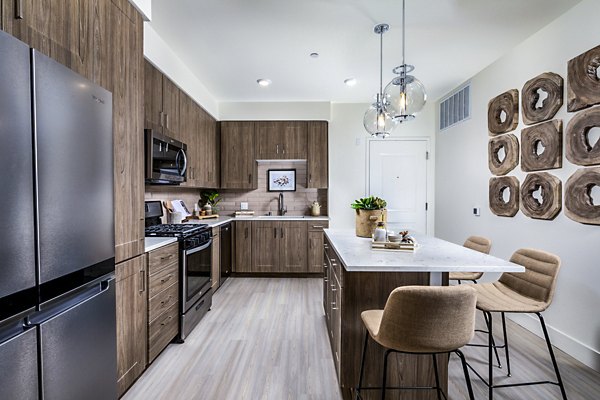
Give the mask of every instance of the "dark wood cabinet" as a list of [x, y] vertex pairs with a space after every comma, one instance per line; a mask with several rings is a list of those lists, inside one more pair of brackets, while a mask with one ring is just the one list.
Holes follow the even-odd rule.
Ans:
[[234, 272], [239, 273], [247, 273], [252, 271], [252, 221], [238, 221], [235, 222], [235, 227], [234, 231], [235, 235], [235, 241], [234, 245], [235, 251], [235, 259]]
[[218, 131], [217, 121], [202, 108], [194, 103], [194, 110], [197, 127], [197, 135], [194, 141], [188, 145], [195, 147], [197, 171], [195, 168], [193, 173], [196, 184], [196, 187], [209, 188], [218, 188], [220, 177], [220, 165]]
[[324, 189], [328, 188], [328, 123], [325, 121], [308, 121], [307, 162], [307, 188], [315, 188]]
[[163, 75], [162, 85], [163, 89], [162, 97], [163, 119], [163, 133], [166, 135], [181, 141], [185, 141], [185, 135], [180, 128], [180, 116], [179, 111], [180, 107], [179, 100], [181, 91], [173, 82]]
[[252, 122], [240, 122], [228, 121], [226, 122], [221, 122], [220, 136], [221, 144], [221, 188], [246, 189], [257, 189], [257, 166], [255, 154], [255, 124]]
[[183, 133], [180, 126], [180, 89], [149, 62], [145, 59], [144, 70], [145, 74], [144, 81], [144, 87], [145, 91], [144, 96], [144, 127], [148, 129], [153, 129], [177, 140], [184, 141]]
[[201, 169], [199, 162], [199, 152], [198, 148], [199, 136], [199, 131], [198, 116], [195, 109], [193, 100], [182, 91], [179, 96], [179, 126], [181, 133], [179, 140], [187, 145], [186, 157], [187, 161], [187, 172], [186, 181], [181, 184], [181, 186], [196, 187], [199, 181], [198, 173]]
[[212, 248], [212, 255], [211, 276], [212, 282], [211, 287], [214, 293], [220, 286], [220, 257], [221, 249], [220, 242], [221, 244], [220, 235], [220, 227], [212, 227], [212, 241], [213, 239]]
[[305, 221], [253, 221], [252, 224], [252, 246], [255, 251], [253, 253], [252, 272], [265, 273], [307, 273], [307, 227]]
[[307, 221], [308, 229], [308, 273], [323, 273], [323, 247], [324, 243], [323, 230], [328, 227], [328, 221]]
[[147, 363], [146, 353], [147, 341], [147, 310], [148, 300], [145, 256], [142, 255], [122, 263], [116, 267], [116, 294], [117, 350], [118, 392], [121, 396], [144, 370]]
[[257, 159], [306, 159], [307, 155], [307, 122], [303, 121], [259, 121], [257, 124]]

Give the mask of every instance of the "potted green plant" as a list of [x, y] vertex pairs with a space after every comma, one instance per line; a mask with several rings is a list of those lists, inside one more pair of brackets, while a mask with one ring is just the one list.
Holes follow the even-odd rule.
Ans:
[[354, 201], [351, 206], [356, 212], [356, 235], [360, 237], [370, 237], [378, 222], [386, 222], [387, 218], [387, 210], [384, 208], [388, 205], [386, 201], [376, 196], [368, 196], [370, 197], [360, 198]]
[[201, 191], [201, 197], [199, 201], [199, 205], [206, 213], [206, 215], [212, 215], [213, 212], [216, 213], [218, 212], [217, 205], [221, 199], [218, 192], [213, 190], [207, 191]]

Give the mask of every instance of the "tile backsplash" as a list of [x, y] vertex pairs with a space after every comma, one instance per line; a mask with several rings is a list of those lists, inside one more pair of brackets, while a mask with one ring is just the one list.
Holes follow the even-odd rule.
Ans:
[[[258, 190], [216, 189], [220, 194], [221, 200], [218, 206], [220, 215], [230, 215], [235, 211], [240, 209], [241, 202], [247, 202], [250, 210], [254, 210], [257, 215], [262, 215], [271, 211], [275, 216], [277, 213], [279, 192], [268, 192], [267, 183], [267, 170], [272, 169], [296, 169], [296, 192], [284, 192], [284, 203], [288, 211], [288, 215], [310, 215], [310, 206], [313, 201], [318, 201], [321, 206], [321, 215], [327, 215], [327, 189], [312, 189], [306, 188], [307, 174], [306, 161], [260, 161], [258, 165]], [[170, 200], [179, 199], [183, 200], [191, 211], [195, 203], [199, 200], [201, 189], [163, 186], [146, 186], [145, 200]]]

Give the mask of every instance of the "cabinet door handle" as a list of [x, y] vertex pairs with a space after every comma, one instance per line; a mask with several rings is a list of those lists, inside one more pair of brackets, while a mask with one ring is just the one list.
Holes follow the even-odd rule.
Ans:
[[146, 283], [145, 274], [145, 270], [141, 270], [139, 271], [140, 283], [140, 288], [139, 292], [142, 293], [146, 291]]
[[22, 19], [24, 18], [23, 11], [23, 1], [21, 0], [15, 0], [15, 19]]
[[284, 236], [284, 230], [285, 229], [281, 228], [281, 238], [285, 237]]
[[248, 239], [248, 234], [249, 232], [248, 227], [245, 227], [245, 239]]
[[252, 174], [249, 174], [248, 177], [248, 183], [251, 184], [252, 182]]
[[161, 127], [164, 127], [164, 114], [161, 110], [159, 113], [159, 123]]
[[277, 144], [276, 147], [276, 154], [279, 154], [279, 144]]
[[312, 174], [309, 174], [309, 179], [308, 180], [310, 184], [312, 181]]
[[165, 113], [166, 127], [168, 130], [169, 128], [169, 114], [167, 113]]
[[285, 146], [282, 146], [282, 154], [285, 154]]
[[277, 238], [277, 228], [273, 228], [274, 230], [274, 238]]

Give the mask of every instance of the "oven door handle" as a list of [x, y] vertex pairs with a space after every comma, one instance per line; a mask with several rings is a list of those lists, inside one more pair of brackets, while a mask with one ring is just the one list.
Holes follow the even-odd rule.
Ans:
[[206, 249], [212, 245], [212, 239], [210, 239], [207, 243], [199, 247], [191, 249], [192, 250], [186, 250], [184, 251], [186, 256], [187, 256]]

